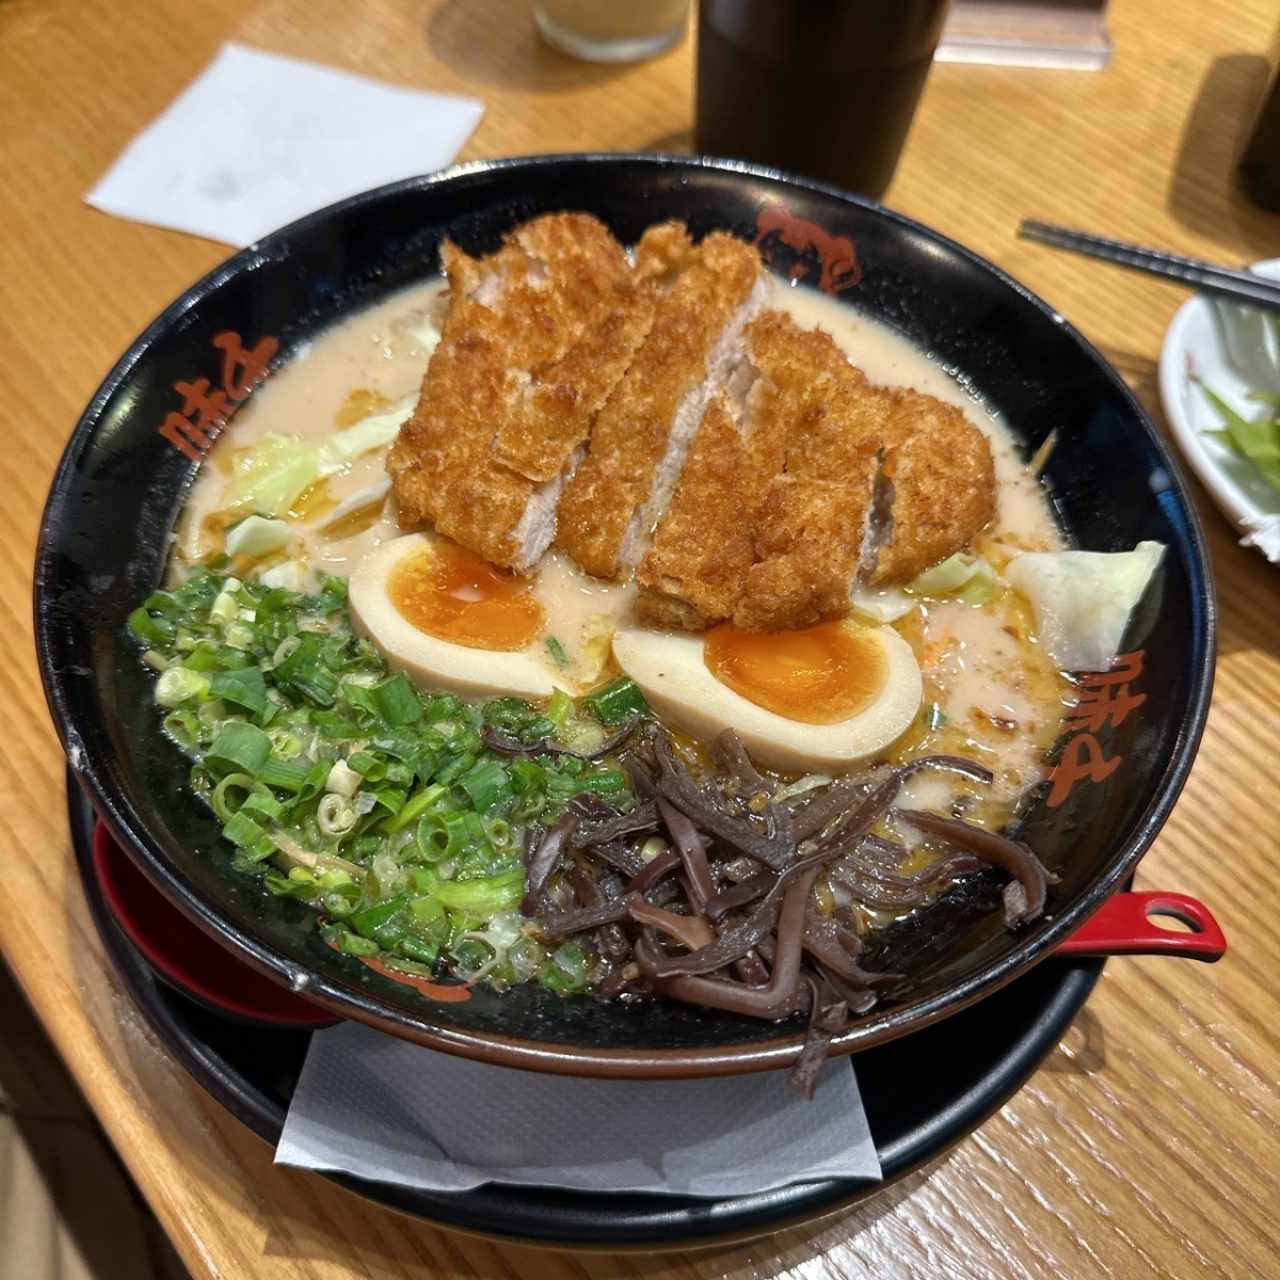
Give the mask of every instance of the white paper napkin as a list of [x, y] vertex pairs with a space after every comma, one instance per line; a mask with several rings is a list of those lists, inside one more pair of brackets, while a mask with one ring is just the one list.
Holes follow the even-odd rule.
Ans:
[[314, 1035], [275, 1156], [278, 1163], [436, 1191], [461, 1191], [491, 1182], [599, 1191], [639, 1191], [712, 1197], [746, 1194], [828, 1177], [881, 1178], [880, 1167], [848, 1058], [828, 1063], [810, 1103], [787, 1088], [783, 1072], [696, 1080], [612, 1081], [571, 1078], [501, 1068], [431, 1051], [351, 1022]]
[[438, 168], [450, 162], [481, 119], [484, 104], [471, 99], [402, 88], [298, 60], [227, 43], [209, 66], [127, 148], [85, 199], [105, 212], [242, 246], [304, 214], [371, 187]]

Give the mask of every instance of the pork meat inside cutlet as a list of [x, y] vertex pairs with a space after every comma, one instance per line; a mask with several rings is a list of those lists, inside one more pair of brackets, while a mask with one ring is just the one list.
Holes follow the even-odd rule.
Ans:
[[743, 327], [763, 298], [766, 286], [758, 256], [752, 247], [726, 234], [714, 233], [699, 244], [656, 305], [652, 326], [625, 374], [596, 418], [587, 455], [563, 493], [559, 509], [557, 543], [588, 573], [612, 579], [638, 564], [648, 548], [650, 536], [666, 509], [693, 436], [713, 395], [735, 362]]
[[993, 458], [987, 438], [957, 407], [913, 390], [894, 391], [894, 402], [883, 432], [885, 451], [882, 478], [889, 488], [889, 517], [869, 580], [872, 586], [907, 582], [931, 566], [968, 546], [995, 515], [995, 482]]
[[556, 503], [597, 412], [643, 338], [652, 317], [653, 287], [635, 279], [623, 249], [599, 221], [583, 214], [555, 214], [536, 219], [509, 233], [498, 252], [477, 260], [446, 241], [441, 260], [450, 283], [450, 298], [440, 342], [431, 358], [416, 411], [403, 430], [388, 459], [403, 528], [429, 525], [496, 564], [524, 571], [534, 567], [554, 535]]

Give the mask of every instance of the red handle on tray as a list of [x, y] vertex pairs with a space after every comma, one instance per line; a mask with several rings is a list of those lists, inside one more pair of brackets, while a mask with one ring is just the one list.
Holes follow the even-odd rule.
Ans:
[[[1221, 958], [1227, 950], [1225, 935], [1209, 910], [1197, 899], [1179, 893], [1152, 891], [1119, 893], [1108, 899], [1094, 915], [1057, 949], [1056, 954], [1099, 956], [1130, 954], [1164, 955], [1213, 962]], [[1154, 917], [1173, 916], [1190, 927], [1191, 932], [1166, 929]]]

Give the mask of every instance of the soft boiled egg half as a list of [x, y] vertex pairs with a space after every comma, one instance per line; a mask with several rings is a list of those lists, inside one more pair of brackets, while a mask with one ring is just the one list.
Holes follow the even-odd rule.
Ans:
[[701, 636], [628, 629], [616, 632], [612, 648], [619, 664], [665, 721], [705, 740], [726, 729], [735, 730], [757, 762], [783, 770], [838, 769], [880, 753], [911, 725], [922, 701], [922, 679], [912, 648], [889, 626], [866, 626], [845, 618], [798, 630], [763, 634], [741, 631], [726, 623]]
[[632, 590], [594, 582], [557, 555], [546, 557], [535, 580], [525, 579], [494, 566], [451, 541], [428, 534], [410, 534], [384, 542], [362, 559], [349, 580], [349, 599], [355, 620], [392, 665], [431, 687], [471, 697], [514, 696], [535, 700], [549, 697], [558, 686], [573, 694], [597, 682], [616, 617], [624, 612]]
[[430, 686], [467, 696], [510, 695], [535, 699], [549, 697], [557, 684], [535, 650], [545, 632], [545, 612], [526, 581], [505, 573], [455, 544], [417, 533], [389, 540], [363, 559], [349, 581], [349, 598], [355, 618], [391, 664]]

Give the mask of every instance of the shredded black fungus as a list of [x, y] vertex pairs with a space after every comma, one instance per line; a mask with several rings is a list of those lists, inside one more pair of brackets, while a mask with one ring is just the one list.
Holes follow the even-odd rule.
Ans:
[[[558, 939], [586, 932], [602, 925], [624, 921], [629, 918], [627, 903], [628, 895], [621, 896], [597, 906], [548, 913], [537, 917], [537, 923], [545, 938]], [[678, 897], [678, 885], [672, 882], [658, 886], [652, 893], [646, 895], [648, 900], [656, 905], [666, 905]]]
[[529, 917], [536, 913], [546, 883], [559, 861], [566, 848], [577, 822], [576, 815], [566, 813], [543, 834], [537, 846], [532, 849], [526, 863], [526, 892], [521, 904], [521, 913]]
[[712, 752], [714, 757], [742, 786], [751, 795], [771, 795], [777, 788], [777, 781], [760, 773], [755, 767], [738, 735], [731, 730], [725, 730], [712, 741]]
[[726, 796], [713, 782], [698, 784], [683, 761], [677, 760], [669, 736], [659, 733], [655, 739], [655, 755], [659, 771], [657, 784], [660, 795], [713, 835], [742, 852], [757, 858], [776, 869], [781, 869], [795, 852], [789, 812], [767, 801], [754, 821], [741, 812], [734, 812]]
[[746, 906], [766, 893], [776, 880], [776, 875], [768, 871], [761, 871], [750, 878], [732, 885], [713, 895], [706, 904], [705, 913], [711, 920], [717, 921], [730, 911]]
[[805, 974], [803, 981], [809, 994], [810, 1018], [804, 1045], [789, 1078], [789, 1086], [808, 1099], [812, 1099], [818, 1078], [833, 1039], [847, 1025], [849, 1007], [830, 984], [820, 977]]
[[644, 869], [646, 864], [638, 849], [619, 840], [611, 840], [600, 843], [594, 843], [588, 846], [591, 854], [624, 874], [630, 879], [640, 874]]
[[[654, 801], [643, 801], [628, 813], [618, 813], [591, 793], [584, 793], [571, 802], [570, 808], [589, 795], [593, 796], [594, 804], [589, 802], [581, 807], [591, 811], [584, 813], [584, 821], [575, 839], [578, 847], [585, 848], [637, 834], [650, 834], [658, 829], [658, 810]], [[596, 805], [603, 806], [604, 814], [600, 813]]]
[[658, 812], [669, 833], [678, 852], [689, 882], [691, 906], [699, 912], [704, 912], [708, 901], [716, 892], [712, 881], [704, 843], [696, 827], [688, 817], [663, 798], [659, 798], [656, 803]]
[[999, 867], [1014, 878], [1004, 893], [1006, 922], [1011, 928], [1025, 924], [1040, 916], [1044, 909], [1047, 887], [1058, 880], [1043, 865], [1028, 846], [1001, 834], [983, 829], [962, 821], [916, 810], [900, 810], [897, 815], [926, 835], [972, 853], [986, 863]]
[[[1051, 876], [1024, 844], [951, 817], [893, 808], [904, 781], [923, 769], [947, 770], [987, 786], [993, 777], [982, 765], [958, 757], [933, 756], [836, 780], [790, 801], [778, 801], [779, 780], [758, 770], [735, 734], [721, 734], [712, 745], [718, 776], [688, 763], [659, 728], [636, 734], [633, 722], [592, 757], [629, 745], [618, 756], [639, 802], [623, 813], [595, 794], [580, 794], [549, 830], [534, 827], [525, 852], [528, 890], [522, 907], [548, 942], [574, 937], [600, 966], [597, 990], [603, 995], [653, 994], [761, 1019], [780, 1019], [808, 1011], [808, 1032], [792, 1078], [796, 1087], [810, 1095], [829, 1046], [903, 976], [862, 968], [855, 919], [867, 922], [859, 910], [901, 912], [921, 907], [963, 877], [993, 865], [1013, 877], [1004, 894], [1009, 926], [1022, 925], [1042, 913]], [[913, 872], [903, 872], [908, 846], [871, 830], [889, 816], [949, 850]], [[541, 746], [510, 742], [494, 748], [522, 755], [550, 754]], [[654, 834], [665, 835], [670, 846], [647, 859], [640, 849]]]

